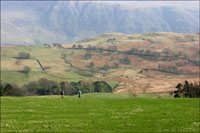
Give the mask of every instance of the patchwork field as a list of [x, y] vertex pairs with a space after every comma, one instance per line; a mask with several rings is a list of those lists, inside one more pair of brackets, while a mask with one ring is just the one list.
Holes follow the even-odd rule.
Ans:
[[[111, 33], [113, 34], [106, 34], [92, 38], [89, 38], [73, 44], [61, 45], [60, 47], [56, 46], [27, 46], [5, 47], [1, 47], [1, 81], [4, 83], [14, 83], [21, 86], [31, 81], [37, 81], [41, 78], [45, 78], [57, 81], [61, 81], [98, 80], [103, 80], [109, 82], [110, 85], [116, 89], [112, 92], [119, 93], [124, 93], [131, 92], [138, 93], [156, 93], [169, 92], [175, 90], [176, 85], [180, 82], [183, 83], [186, 79], [190, 82], [199, 82], [199, 76], [200, 55], [199, 46], [199, 33], [191, 34], [163, 33], [129, 34]], [[19, 52], [26, 52], [30, 53], [31, 57], [30, 59], [17, 59]], [[31, 67], [31, 71], [27, 76], [23, 71], [24, 66], [28, 66]], [[45, 69], [45, 71], [42, 70], [36, 60], [37, 58]], [[72, 46], [76, 44], [76, 48]]]
[[199, 132], [200, 128], [199, 113], [199, 99], [188, 99], [182, 98], [178, 99], [168, 98], [151, 98], [157, 95], [137, 95], [141, 98], [132, 98], [129, 94], [99, 93], [93, 93], [89, 94], [83, 94], [80, 99], [75, 96], [67, 96], [63, 98], [59, 96], [44, 96], [22, 97], [1, 97], [1, 132], [4, 133], [8, 132], [12, 133], [17, 132], [57, 132], [99, 132], [114, 133], [118, 132], [122, 133], [141, 132]]
[[[37, 81], [41, 78], [45, 78], [56, 81], [57, 80], [66, 80], [75, 81], [83, 79], [87, 79], [87, 77], [84, 77], [70, 70], [70, 68], [60, 57], [61, 53], [65, 50], [64, 49], [54, 48], [49, 48], [37, 46], [21, 46], [17, 47], [3, 47], [1, 50], [1, 81], [4, 82], [14, 83], [20, 86], [31, 81]], [[19, 52], [27, 52], [31, 54], [31, 59], [18, 59], [16, 58]], [[24, 66], [28, 66], [31, 67], [31, 72], [30, 72], [27, 77], [23, 72], [23, 70]], [[43, 72], [36, 60], [37, 59], [39, 59], [42, 65], [47, 68], [46, 71], [48, 72]], [[16, 64], [17, 60], [20, 63]]]

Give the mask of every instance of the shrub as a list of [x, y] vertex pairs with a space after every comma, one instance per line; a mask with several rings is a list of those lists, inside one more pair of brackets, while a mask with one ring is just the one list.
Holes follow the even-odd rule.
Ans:
[[21, 59], [30, 59], [30, 54], [25, 52], [19, 52], [18, 54], [18, 58]]
[[26, 86], [28, 90], [28, 92], [32, 95], [36, 95], [37, 90], [38, 86], [39, 85], [35, 82], [30, 82], [30, 84], [29, 82], [27, 86]]
[[24, 73], [29, 74], [27, 73], [31, 72], [31, 67], [27, 66], [24, 66], [23, 71]]
[[123, 64], [127, 64], [127, 65], [131, 63], [130, 59], [126, 56], [125, 58], [121, 59], [120, 58], [120, 63]]
[[4, 88], [0, 83], [0, 96], [4, 96]]
[[91, 58], [92, 56], [92, 54], [87, 52], [86, 54], [85, 52], [84, 58], [87, 60]]
[[0, 86], [1, 90], [1, 96], [22, 96], [26, 93], [23, 92], [25, 92], [23, 88], [19, 88], [18, 86], [14, 84], [14, 85], [8, 83], [3, 87], [4, 86]]

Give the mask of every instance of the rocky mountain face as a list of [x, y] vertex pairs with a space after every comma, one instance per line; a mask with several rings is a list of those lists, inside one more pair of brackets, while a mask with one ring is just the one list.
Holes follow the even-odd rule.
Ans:
[[1, 3], [1, 45], [39, 45], [45, 43], [51, 43], [55, 42], [60, 43], [68, 43], [78, 41], [88, 37], [96, 36], [96, 35], [113, 32], [128, 33], [126, 34], [134, 33], [157, 32], [169, 32], [188, 33], [199, 32], [199, 9], [198, 2], [157, 2], [142, 1], [126, 2], [109, 2], [105, 1], [99, 2], [63, 1], [54, 2], [50, 1], [35, 1], [27, 2], [29, 1], [13, 2], [5, 1]]

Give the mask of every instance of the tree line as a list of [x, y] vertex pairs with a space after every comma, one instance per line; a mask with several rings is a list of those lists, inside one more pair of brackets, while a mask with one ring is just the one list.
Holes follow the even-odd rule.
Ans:
[[[116, 52], [121, 53], [127, 55], [123, 58], [119, 59], [119, 63], [129, 65], [127, 64], [131, 64], [131, 60], [128, 57], [128, 55], [136, 55], [141, 57], [142, 58], [149, 60], [160, 61], [180, 60], [178, 59], [186, 60], [182, 62], [175, 62], [177, 63], [172, 66], [173, 65], [159, 64], [158, 63], [158, 67], [155, 69], [154, 70], [170, 73], [177, 74], [196, 74], [191, 71], [192, 70], [186, 69], [182, 69], [179, 67], [185, 66], [189, 63], [199, 66], [199, 63], [196, 61], [189, 58], [188, 55], [180, 51], [178, 52], [174, 52], [166, 48], [161, 52], [152, 51], [148, 49], [147, 50], [141, 49], [131, 48], [130, 50], [124, 51], [118, 51], [117, 47], [113, 45], [114, 46], [109, 46], [106, 48], [101, 48], [99, 47], [97, 48], [94, 46], [89, 45], [85, 48], [81, 45], [79, 43], [77, 47], [76, 44], [73, 44], [72, 48], [84, 49], [88, 50], [87, 51], [84, 56], [85, 59], [87, 60], [91, 58], [92, 57], [91, 50], [102, 51], [107, 51], [108, 53], [112, 52]], [[107, 68], [109, 67], [104, 67]], [[101, 55], [103, 55], [102, 53]]]
[[53, 46], [54, 47], [63, 48], [62, 44], [60, 43], [51, 43], [53, 44], [44, 43], [43, 46], [50, 48]]
[[189, 59], [193, 57], [187, 57], [189, 56], [185, 53], [181, 51], [177, 52], [174, 52], [167, 48], [163, 49], [162, 52], [160, 52], [152, 51], [148, 49], [146, 50], [142, 49], [132, 48], [130, 50], [124, 51], [119, 51], [117, 47], [118, 46], [113, 45], [113, 43], [110, 47], [110, 45], [106, 48], [98, 47], [90, 45], [89, 45], [85, 48], [80, 44], [73, 44], [72, 47], [72, 49], [81, 49], [92, 50], [105, 51], [116, 52], [128, 54], [135, 55], [137, 55], [143, 58], [151, 60], [157, 60], [155, 61], [162, 60], [167, 60], [167, 61], [180, 59], [187, 60], [189, 62], [194, 64], [195, 65], [200, 66], [200, 62], [195, 60], [196, 59]]
[[200, 98], [200, 83], [195, 82], [193, 83], [189, 83], [187, 80], [183, 83], [178, 83], [176, 87], [177, 89], [178, 90], [174, 91], [174, 97], [176, 98], [180, 97], [195, 98]]
[[31, 82], [27, 84], [26, 84], [22, 87], [18, 87], [17, 85], [9, 83], [0, 84], [0, 95], [3, 96], [21, 96], [40, 95], [55, 95], [60, 94], [60, 92], [62, 89], [65, 93], [65, 95], [76, 95], [79, 90], [80, 90], [84, 93], [97, 92], [112, 92], [112, 88], [107, 82], [103, 81], [97, 81], [91, 82], [93, 81], [87, 81], [81, 80], [77, 82], [71, 82], [67, 81], [57, 82], [50, 80], [49, 80], [45, 78], [41, 78], [39, 81], [35, 82]]
[[176, 63], [176, 65], [171, 65], [163, 64], [158, 64], [158, 68], [156, 70], [163, 72], [165, 72], [175, 74], [198, 74], [196, 73], [195, 73], [188, 69], [182, 69], [178, 67], [181, 65], [177, 65], [179, 63]]
[[[163, 60], [168, 60], [166, 61], [181, 59], [186, 60], [191, 63], [195, 65], [200, 66], [200, 64], [199, 60], [194, 59], [198, 53], [198, 52], [193, 55], [194, 56], [188, 57], [188, 55], [182, 51], [176, 52], [171, 51], [169, 48], [166, 48], [160, 52], [152, 51], [148, 49], [146, 50], [142, 49], [132, 48], [130, 50], [124, 51], [119, 51], [117, 47], [112, 42], [112, 45], [110, 45], [106, 48], [89, 45], [85, 48], [83, 45], [79, 44], [74, 44], [72, 45], [72, 49], [78, 49], [95, 50], [101, 52], [103, 51], [116, 52], [128, 54], [136, 55], [149, 60], [156, 60], [154, 61]], [[54, 47], [63, 48], [63, 46], [59, 43], [53, 43], [52, 46]], [[88, 54], [84, 57], [87, 59], [91, 57], [92, 56]], [[52, 47], [51, 46], [50, 44], [44, 44], [44, 46]], [[108, 42], [113, 41], [112, 39], [108, 39]]]

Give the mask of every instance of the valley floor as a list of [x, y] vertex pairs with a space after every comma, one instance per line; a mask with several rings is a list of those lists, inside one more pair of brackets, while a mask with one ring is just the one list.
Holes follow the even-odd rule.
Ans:
[[80, 99], [75, 96], [65, 96], [64, 98], [60, 98], [60, 96], [41, 96], [19, 97], [1, 97], [1, 132], [51, 132], [101, 132], [114, 133], [118, 132], [122, 133], [137, 132], [199, 132], [200, 121], [199, 120], [199, 99], [192, 99], [182, 98], [178, 99], [170, 98], [151, 98], [157, 95], [138, 95], [139, 98], [134, 98], [127, 94], [103, 93], [92, 93], [90, 94], [83, 94]]

